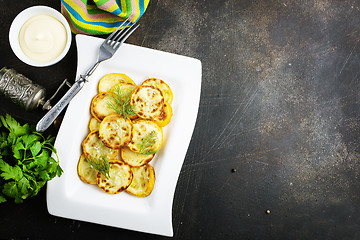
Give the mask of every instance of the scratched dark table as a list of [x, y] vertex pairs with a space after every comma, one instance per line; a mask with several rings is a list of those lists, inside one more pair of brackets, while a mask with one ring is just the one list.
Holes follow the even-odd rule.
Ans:
[[[198, 0], [168, 1], [152, 0], [141, 21], [141, 27], [126, 41], [132, 44], [201, 59], [203, 72], [201, 97], [197, 121], [192, 138], [177, 184], [173, 207], [174, 239], [360, 239], [360, 94], [360, 1], [351, 0], [339, 1], [321, 0]], [[39, 195], [20, 204], [10, 202], [0, 205], [0, 239], [168, 239], [164, 237], [52, 216], [48, 212], [46, 206], [46, 192], [45, 187]], [[60, 10], [60, 0], [32, 0], [11, 2], [0, 0], [0, 24], [2, 32], [0, 36], [0, 65], [15, 69], [52, 93], [65, 78], [74, 82], [77, 58], [75, 42], [64, 60], [54, 66], [41, 68], [27, 66], [15, 57], [10, 48], [8, 37], [8, 31], [12, 20], [21, 10], [34, 5], [46, 5]], [[35, 124], [45, 112], [41, 110], [26, 112], [5, 98], [0, 96], [0, 114], [10, 113], [21, 122]], [[53, 125], [47, 134], [57, 134], [57, 127]]]

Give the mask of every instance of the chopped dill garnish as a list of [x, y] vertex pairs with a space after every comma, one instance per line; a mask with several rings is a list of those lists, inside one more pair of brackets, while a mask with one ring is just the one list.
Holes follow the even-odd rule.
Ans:
[[106, 158], [107, 157], [103, 156], [99, 158], [90, 158], [86, 156], [87, 157], [85, 157], [87, 161], [92, 167], [103, 175], [108, 179], [110, 178], [109, 171], [110, 167], [110, 163], [109, 162]]
[[157, 152], [157, 151], [151, 149], [152, 146], [156, 143], [157, 135], [155, 131], [152, 131], [143, 138], [141, 143], [139, 147], [140, 149], [139, 153], [147, 155], [149, 154], [153, 154]]
[[107, 102], [107, 107], [108, 107], [124, 118], [126, 118], [135, 114], [133, 106], [131, 106], [130, 101], [130, 95], [132, 94], [127, 94], [121, 91], [120, 87], [116, 86], [114, 90], [110, 93], [112, 93], [110, 97], [112, 99]]

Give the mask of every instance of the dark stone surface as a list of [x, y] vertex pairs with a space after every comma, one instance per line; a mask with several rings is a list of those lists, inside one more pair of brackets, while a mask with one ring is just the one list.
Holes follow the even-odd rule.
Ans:
[[[133, 44], [197, 58], [202, 61], [203, 73], [201, 99], [197, 122], [177, 186], [173, 206], [174, 239], [360, 239], [360, 164], [359, 160], [360, 126], [359, 91], [360, 53], [360, 1], [351, 0], [339, 1], [321, 0], [256, 0], [252, 1], [238, 0], [161, 1], [151, 0], [150, 6], [141, 20], [141, 27], [126, 41]], [[9, 203], [0, 205], [0, 238], [9, 239], [118, 239], [167, 239], [163, 237], [50, 216], [47, 212], [45, 194], [43, 189], [38, 196], [20, 205]], [[43, 4], [59, 9], [60, 1], [22, 1], [11, 3], [0, 0], [1, 5], [0, 24], [4, 33], [0, 36], [1, 66], [12, 67], [53, 92], [64, 78], [74, 80], [76, 68], [76, 45], [72, 45], [71, 51], [63, 61], [53, 66], [39, 69], [28, 66], [19, 61], [11, 51], [7, 33], [12, 20], [23, 8]], [[21, 121], [35, 123], [42, 115], [42, 111], [26, 112], [0, 96], [0, 114], [9, 113]], [[51, 132], [57, 134], [54, 127]]]

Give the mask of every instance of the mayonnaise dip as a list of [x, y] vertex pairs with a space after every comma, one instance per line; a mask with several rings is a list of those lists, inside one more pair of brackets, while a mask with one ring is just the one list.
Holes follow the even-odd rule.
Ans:
[[31, 59], [40, 62], [48, 62], [58, 57], [63, 51], [66, 45], [67, 39], [67, 35], [66, 30], [62, 23], [55, 18], [51, 16], [47, 15], [38, 15], [32, 17], [28, 19], [20, 29], [19, 38], [19, 43], [23, 53]]

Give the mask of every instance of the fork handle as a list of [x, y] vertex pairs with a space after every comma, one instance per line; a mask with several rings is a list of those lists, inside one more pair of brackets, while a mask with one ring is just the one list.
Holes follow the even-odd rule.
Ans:
[[92, 76], [92, 74], [98, 66], [100, 63], [100, 61], [97, 61], [86, 73], [84, 78], [87, 79], [91, 74]]
[[38, 132], [42, 132], [46, 130], [54, 121], [69, 103], [74, 96], [79, 92], [85, 83], [87, 78], [80, 75], [80, 79], [75, 82], [72, 86], [58, 102], [49, 110], [37, 124], [36, 127], [36, 131]]

